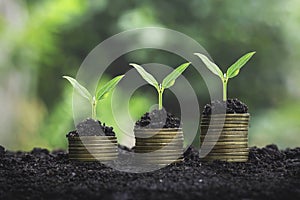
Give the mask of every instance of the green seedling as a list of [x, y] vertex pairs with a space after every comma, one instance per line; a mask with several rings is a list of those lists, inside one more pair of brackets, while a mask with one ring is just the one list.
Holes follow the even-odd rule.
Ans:
[[226, 73], [223, 73], [219, 67], [214, 63], [209, 60], [206, 56], [200, 53], [194, 53], [194, 55], [198, 56], [211, 72], [218, 76], [219, 76], [222, 81], [223, 87], [223, 101], [226, 101], [227, 99], [227, 90], [228, 80], [238, 75], [240, 70], [249, 60], [256, 52], [251, 52], [246, 54], [239, 59], [233, 64], [229, 67]]
[[158, 93], [159, 110], [163, 109], [162, 108], [162, 99], [163, 93], [165, 89], [169, 88], [174, 85], [175, 81], [185, 70], [190, 64], [190, 62], [186, 63], [185, 63], [176, 68], [176, 69], [163, 79], [162, 83], [160, 85], [158, 82], [152, 75], [145, 70], [139, 65], [132, 63], [130, 65], [135, 68], [145, 81], [149, 83], [151, 85], [155, 87]]
[[67, 76], [63, 76], [63, 78], [67, 79], [72, 85], [77, 92], [83, 97], [87, 99], [88, 99], [91, 104], [92, 110], [92, 118], [95, 119], [96, 119], [96, 110], [98, 102], [103, 99], [107, 97], [110, 91], [112, 91], [119, 82], [124, 76], [125, 75], [119, 75], [106, 83], [106, 84], [101, 87], [97, 87], [99, 88], [97, 89], [94, 96], [92, 96], [90, 92], [76, 80], [74, 78]]

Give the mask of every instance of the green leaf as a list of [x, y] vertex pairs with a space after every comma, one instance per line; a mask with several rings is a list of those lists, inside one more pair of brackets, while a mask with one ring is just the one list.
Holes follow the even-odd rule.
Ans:
[[67, 79], [72, 85], [77, 92], [83, 97], [89, 100], [90, 101], [92, 101], [92, 96], [85, 87], [78, 83], [77, 80], [74, 79], [74, 78], [67, 76], [63, 76], [63, 78]]
[[249, 60], [256, 52], [252, 52], [248, 53], [243, 56], [239, 59], [232, 65], [229, 67], [226, 73], [226, 74], [228, 78], [232, 78], [238, 75], [240, 70]]
[[223, 80], [223, 73], [217, 65], [209, 60], [206, 56], [200, 53], [194, 53], [194, 55], [198, 56], [211, 72], [218, 76]]
[[108, 82], [102, 87], [100, 87], [96, 93], [96, 99], [99, 100], [106, 98], [109, 92], [114, 89], [119, 82], [124, 76], [125, 75], [119, 75]]
[[162, 87], [164, 88], [168, 88], [174, 85], [175, 81], [185, 70], [190, 64], [190, 62], [182, 64], [178, 67], [166, 77], [164, 79], [162, 83]]
[[129, 64], [136, 69], [145, 81], [146, 81], [151, 85], [153, 85], [157, 90], [159, 87], [158, 82], [156, 80], [152, 75], [145, 70], [139, 65], [132, 63]]

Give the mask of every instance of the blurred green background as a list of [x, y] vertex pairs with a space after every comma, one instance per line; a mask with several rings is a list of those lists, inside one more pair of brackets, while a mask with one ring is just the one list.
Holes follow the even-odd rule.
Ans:
[[[188, 1], [176, 0], [170, 1], [148, 0], [141, 1], [137, 0], [120, 1], [114, 0], [1, 0], [0, 4], [0, 140], [0, 144], [11, 150], [29, 150], [36, 146], [54, 149], [67, 147], [65, 134], [74, 128], [72, 116], [72, 87], [62, 79], [62, 75], [75, 76], [82, 61], [93, 48], [108, 37], [128, 29], [152, 26], [169, 28], [186, 34], [200, 43], [220, 66], [224, 66], [223, 70], [243, 54], [253, 50], [257, 52], [238, 77], [229, 81], [229, 97], [237, 97], [248, 105], [251, 112], [250, 145], [262, 146], [273, 142], [281, 148], [300, 146], [300, 70], [299, 66], [300, 56], [300, 2], [296, 0], [283, 1], [277, 0], [270, 1], [252, 0], [246, 1], [234, 0], [230, 1], [216, 0], [192, 0]], [[139, 63], [156, 62], [175, 67], [181, 63], [165, 52], [153, 50], [141, 50], [122, 57], [112, 64], [106, 74], [106, 80], [124, 71], [120, 66], [128, 66], [129, 60]], [[130, 110], [136, 120], [156, 102], [156, 94], [152, 88], [145, 86], [146, 94], [138, 91], [132, 96]], [[190, 68], [184, 73], [200, 98], [200, 109], [209, 101], [207, 90], [201, 78], [194, 75], [194, 69]], [[105, 109], [110, 100], [109, 98], [100, 104], [101, 122], [115, 126], [109, 111]], [[178, 115], [178, 109], [172, 109], [178, 104], [172, 105], [172, 93], [166, 92], [164, 100], [165, 106]], [[132, 142], [119, 138], [119, 143], [126, 144]]]

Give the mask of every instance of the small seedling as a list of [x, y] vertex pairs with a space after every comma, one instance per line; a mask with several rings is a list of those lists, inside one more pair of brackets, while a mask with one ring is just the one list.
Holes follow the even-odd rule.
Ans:
[[77, 92], [83, 97], [89, 100], [91, 104], [92, 110], [92, 118], [95, 119], [96, 119], [96, 110], [98, 102], [99, 101], [105, 98], [106, 98], [110, 91], [114, 89], [115, 87], [124, 76], [125, 75], [119, 75], [106, 83], [104, 86], [98, 88], [96, 91], [94, 96], [92, 96], [90, 92], [76, 80], [74, 78], [67, 76], [63, 76], [63, 78], [67, 79], [72, 85]]
[[158, 93], [159, 109], [160, 111], [162, 108], [162, 96], [165, 89], [169, 88], [174, 85], [175, 81], [184, 71], [190, 64], [190, 62], [186, 63], [185, 63], [176, 68], [176, 69], [163, 79], [163, 81], [160, 85], [158, 82], [152, 75], [145, 70], [139, 65], [133, 63], [129, 64], [134, 67], [139, 73], [145, 81], [146, 81], [151, 85], [155, 87]]
[[240, 70], [248, 61], [256, 52], [251, 52], [246, 54], [239, 59], [233, 64], [229, 67], [226, 73], [223, 73], [219, 67], [214, 63], [209, 60], [206, 56], [200, 53], [194, 53], [194, 55], [198, 56], [211, 72], [215, 74], [221, 78], [223, 86], [223, 101], [226, 101], [227, 99], [227, 88], [228, 80], [238, 75]]

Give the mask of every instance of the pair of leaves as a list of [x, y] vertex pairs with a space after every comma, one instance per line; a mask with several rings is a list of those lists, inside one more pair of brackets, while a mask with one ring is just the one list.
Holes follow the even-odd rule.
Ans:
[[[124, 76], [125, 75], [121, 75], [114, 78], [108, 82], [103, 86], [98, 89], [96, 93], [95, 98], [97, 101], [105, 98], [110, 91], [115, 88], [115, 87]], [[85, 87], [80, 84], [77, 80], [71, 77], [67, 76], [63, 76], [63, 78], [67, 79], [72, 85], [77, 92], [82, 96], [87, 99], [91, 102], [93, 101], [93, 97]]]
[[164, 79], [161, 85], [161, 88], [157, 80], [149, 73], [139, 65], [132, 63], [130, 65], [135, 68], [146, 82], [155, 87], [158, 91], [169, 88], [175, 84], [175, 80], [181, 75], [190, 64], [190, 62], [182, 64], [178, 67], [172, 72], [167, 76]]
[[238, 75], [240, 70], [250, 59], [255, 53], [256, 52], [251, 52], [246, 54], [239, 59], [233, 64], [229, 67], [225, 75], [223, 73], [219, 67], [214, 63], [209, 60], [205, 55], [198, 53], [193, 54], [197, 56], [203, 61], [203, 62], [211, 72], [218, 76], [223, 80], [223, 79], [227, 79], [232, 78]]

